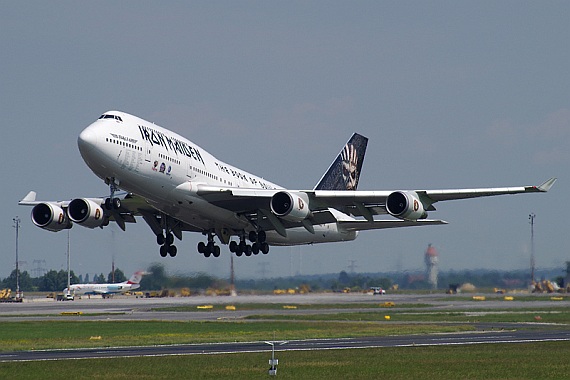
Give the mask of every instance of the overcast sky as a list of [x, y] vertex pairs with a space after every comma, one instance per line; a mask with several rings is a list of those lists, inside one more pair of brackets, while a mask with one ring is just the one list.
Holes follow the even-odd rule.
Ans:
[[[354, 131], [370, 138], [359, 190], [459, 188], [536, 185], [555, 175], [559, 179], [552, 192], [440, 203], [430, 217], [448, 220], [450, 225], [362, 232], [355, 242], [272, 249], [269, 255], [235, 258], [236, 274], [240, 278], [340, 272], [353, 263], [359, 272], [423, 269], [423, 255], [430, 242], [439, 250], [441, 269], [525, 269], [530, 263], [530, 212], [535, 212], [536, 263], [539, 268], [563, 267], [570, 258], [569, 203], [566, 194], [569, 182], [570, 142], [570, 1], [499, 1], [358, 1], [252, 1], [88, 2], [2, 1], [0, 7], [0, 101], [3, 142], [1, 236], [3, 243], [0, 277], [7, 277], [15, 265], [15, 216], [21, 217], [19, 253], [21, 268], [33, 274], [36, 267], [60, 270], [66, 267], [67, 232], [52, 233], [35, 227], [30, 220], [31, 208], [16, 204], [30, 190], [36, 190], [40, 200], [65, 200], [77, 197], [108, 195], [108, 187], [87, 168], [76, 147], [79, 132], [109, 109], [126, 111], [175, 131], [220, 159], [289, 188], [312, 188]], [[161, 258], [151, 230], [142, 219], [122, 232], [115, 226], [91, 231], [76, 225], [70, 232], [73, 271], [77, 274], [109, 273], [112, 259], [127, 275], [152, 263], [163, 263], [171, 273], [203, 272], [227, 278], [229, 271], [229, 249], [222, 247], [222, 257], [206, 259], [195, 250], [202, 235], [186, 233], [175, 258]]]

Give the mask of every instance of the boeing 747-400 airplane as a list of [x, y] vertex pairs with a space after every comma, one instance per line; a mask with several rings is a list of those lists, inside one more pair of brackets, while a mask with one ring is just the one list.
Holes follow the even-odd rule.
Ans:
[[183, 231], [202, 233], [207, 238], [198, 244], [198, 251], [208, 257], [221, 255], [215, 238], [238, 256], [268, 253], [270, 245], [294, 245], [355, 240], [361, 230], [446, 224], [443, 220], [427, 219], [428, 212], [435, 211], [434, 204], [441, 201], [509, 194], [547, 192], [557, 179], [551, 178], [539, 186], [532, 186], [446, 190], [409, 190], [361, 191], [357, 189], [368, 139], [355, 132], [313, 190], [290, 190], [219, 160], [194, 143], [171, 131], [132, 115], [117, 111], [108, 111], [81, 132], [78, 139], [79, 150], [88, 167], [110, 187], [110, 196], [98, 198], [77, 198], [70, 201], [36, 201], [36, 193], [31, 190], [19, 204], [33, 206], [31, 218], [36, 226], [51, 231], [69, 229], [75, 224], [89, 228], [103, 227], [114, 221], [125, 231], [126, 223], [134, 223], [140, 215], [156, 235], [161, 257], [177, 255], [174, 237], [181, 241]]

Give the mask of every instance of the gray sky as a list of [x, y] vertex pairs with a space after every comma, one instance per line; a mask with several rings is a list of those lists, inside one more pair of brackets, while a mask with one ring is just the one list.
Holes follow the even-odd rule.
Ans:
[[[0, 7], [0, 90], [3, 144], [1, 229], [3, 265], [0, 277], [8, 276], [15, 263], [15, 233], [12, 217], [21, 216], [19, 260], [28, 262], [21, 268], [33, 273], [34, 260], [45, 260], [48, 269], [65, 269], [67, 232], [53, 233], [36, 228], [29, 219], [31, 209], [16, 204], [31, 189], [44, 201], [108, 195], [108, 187], [92, 174], [80, 157], [76, 143], [79, 132], [105, 111], [118, 108], [178, 132], [222, 160], [290, 188], [312, 188], [354, 131], [370, 138], [359, 190], [464, 188], [539, 184], [553, 175], [560, 179], [550, 193], [440, 203], [430, 217], [448, 220], [451, 225], [364, 232], [354, 242], [274, 249], [266, 256], [235, 258], [237, 277], [258, 276], [267, 261], [267, 276], [339, 272], [355, 260], [357, 272], [423, 269], [423, 254], [429, 242], [439, 250], [441, 269], [528, 269], [530, 253], [529, 213], [534, 212], [537, 267], [561, 267], [570, 258], [567, 219], [569, 208], [565, 193], [568, 186], [570, 150], [570, 22], [570, 3], [561, 1], [395, 2], [382, 1], [270, 2], [203, 1], [197, 2], [83, 2], [4, 1]], [[77, 274], [110, 272], [112, 257], [127, 274], [159, 261], [171, 272], [205, 272], [222, 277], [229, 274], [229, 252], [225, 246], [221, 258], [205, 258], [195, 250], [200, 234], [185, 234], [176, 258], [161, 259], [151, 229], [141, 220], [124, 233], [115, 226], [99, 231], [76, 226], [71, 230], [72, 268]]]

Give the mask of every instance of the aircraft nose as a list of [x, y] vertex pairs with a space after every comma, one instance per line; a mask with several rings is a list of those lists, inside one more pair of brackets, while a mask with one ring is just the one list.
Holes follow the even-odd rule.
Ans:
[[94, 149], [96, 145], [97, 141], [97, 136], [91, 125], [83, 130], [80, 134], [78, 138], [78, 146], [81, 153], [87, 153]]

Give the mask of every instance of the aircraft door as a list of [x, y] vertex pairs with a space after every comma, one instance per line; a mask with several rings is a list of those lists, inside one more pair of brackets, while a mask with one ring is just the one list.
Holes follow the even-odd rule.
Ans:
[[186, 164], [187, 173], [186, 171], [187, 178], [191, 180], [192, 179], [195, 177], [195, 174], [192, 166], [190, 162], [188, 161]]
[[144, 152], [145, 160], [145, 161], [150, 162], [151, 160], [151, 146], [149, 142], [145, 139], [144, 147], [145, 153]]

